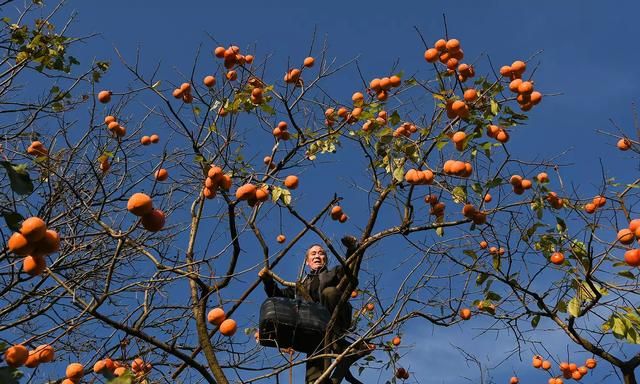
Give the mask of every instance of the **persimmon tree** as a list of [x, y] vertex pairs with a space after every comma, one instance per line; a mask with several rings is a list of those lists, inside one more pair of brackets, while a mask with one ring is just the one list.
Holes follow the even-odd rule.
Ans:
[[[627, 344], [637, 344], [640, 319], [635, 309], [635, 293], [640, 251], [628, 248], [640, 233], [634, 215], [636, 183], [625, 185], [604, 177], [598, 198], [562, 186], [562, 168], [550, 161], [531, 162], [525, 154], [518, 159], [509, 150], [509, 137], [517, 133], [542, 98], [531, 77], [534, 60], [516, 60], [497, 69], [473, 56], [484, 47], [462, 47], [459, 40], [448, 36], [416, 47], [416, 60], [424, 69], [411, 76], [395, 68], [386, 73], [368, 74], [349, 60], [341, 64], [314, 40], [308, 58], [291, 58], [287, 68], [276, 67], [256, 53], [232, 44], [213, 43], [197, 53], [188, 72], [161, 79], [160, 70], [119, 55], [84, 67], [68, 53], [79, 40], [51, 22], [59, 7], [41, 19], [32, 15], [43, 12], [36, 1], [21, 11], [15, 20], [3, 18], [0, 102], [3, 140], [0, 206], [7, 226], [2, 227], [0, 336], [6, 364], [2, 378], [29, 376], [76, 383], [92, 375], [111, 382], [267, 382], [309, 359], [344, 356], [365, 341], [373, 350], [358, 366], [392, 382], [411, 376], [399, 353], [404, 328], [414, 321], [445, 327], [480, 318], [493, 319], [488, 328], [507, 327], [523, 347], [541, 324], [561, 330], [569, 341], [613, 368], [628, 383], [635, 383], [634, 371], [640, 361]], [[257, 303], [264, 297], [257, 272], [265, 266], [277, 274], [284, 263], [300, 265], [300, 248], [312, 241], [321, 242], [346, 273], [339, 286], [355, 308], [349, 348], [340, 356], [324, 351], [309, 357], [255, 344]], [[582, 379], [584, 369], [557, 351], [538, 351], [533, 364], [547, 370], [550, 378]], [[350, 93], [330, 89], [330, 79], [345, 70], [362, 80]], [[117, 64], [131, 76], [128, 84], [110, 84], [108, 69]], [[376, 252], [390, 252], [401, 260], [376, 262]], [[621, 136], [618, 148], [636, 151], [636, 142]], [[336, 172], [344, 171], [350, 182], [334, 183]], [[401, 279], [390, 268], [397, 263], [403, 271]], [[553, 362], [568, 361], [560, 373]]]

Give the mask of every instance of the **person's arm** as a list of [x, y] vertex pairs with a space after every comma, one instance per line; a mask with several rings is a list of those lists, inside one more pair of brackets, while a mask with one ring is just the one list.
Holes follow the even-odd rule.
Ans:
[[[339, 265], [335, 267], [336, 284], [338, 284], [338, 283], [346, 274], [343, 267], [340, 265]], [[358, 284], [358, 280], [356, 277], [354, 284], [354, 285], [356, 288]]]
[[294, 288], [290, 287], [280, 288], [276, 283], [272, 277], [269, 270], [265, 267], [257, 274], [262, 280], [265, 292], [268, 297], [280, 297], [295, 298], [295, 293]]

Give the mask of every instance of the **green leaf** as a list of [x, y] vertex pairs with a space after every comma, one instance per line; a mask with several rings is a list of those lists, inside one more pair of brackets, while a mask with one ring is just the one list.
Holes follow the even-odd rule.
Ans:
[[201, 111], [200, 107], [196, 106], [194, 106], [193, 109], [194, 114], [197, 116], [199, 116], [201, 112]]
[[622, 271], [618, 272], [618, 275], [634, 280], [635, 279], [635, 275], [629, 270], [625, 270], [627, 271]]
[[476, 279], [476, 285], [481, 285], [485, 282], [489, 275], [484, 273], [479, 273]]
[[498, 115], [499, 109], [499, 104], [493, 99], [491, 99], [490, 102], [491, 108], [491, 112], [494, 116]]
[[124, 375], [107, 380], [106, 384], [132, 384], [135, 382], [135, 378], [131, 372], [127, 370]]
[[399, 167], [393, 171], [393, 176], [396, 181], [401, 182], [404, 180], [404, 169]]
[[501, 185], [503, 182], [503, 180], [501, 178], [497, 177], [489, 181], [485, 184], [485, 188], [487, 189], [491, 189]]
[[493, 267], [496, 271], [500, 270], [501, 262], [500, 256], [496, 254], [492, 256], [494, 257], [493, 258], [492, 263]]
[[16, 232], [20, 230], [20, 222], [24, 220], [23, 216], [16, 212], [6, 212], [2, 214], [4, 218], [7, 225], [11, 230], [16, 231]]
[[155, 89], [161, 85], [161, 81], [159, 80], [155, 82], [151, 87], [153, 89]]
[[436, 233], [439, 237], [443, 237], [444, 233], [444, 228], [440, 226], [436, 228]]
[[462, 203], [466, 202], [467, 193], [466, 192], [466, 187], [460, 186], [456, 186], [452, 191], [452, 198], [454, 202], [459, 204]]
[[7, 384], [19, 384], [16, 373], [18, 372], [15, 368], [7, 367], [0, 367], [0, 383]]
[[615, 337], [619, 339], [624, 338], [626, 333], [626, 328], [624, 323], [621, 318], [620, 318], [616, 316], [614, 317], [613, 318], [613, 325], [611, 329], [614, 336]]
[[537, 315], [532, 318], [531, 323], [532, 328], [536, 329], [540, 320], [540, 315]]
[[578, 317], [580, 315], [580, 311], [582, 303], [582, 300], [580, 300], [578, 296], [574, 297], [569, 301], [567, 309], [569, 314], [574, 317]]
[[282, 193], [282, 189], [278, 187], [274, 186], [272, 190], [272, 200], [274, 203], [278, 201]]
[[490, 291], [486, 293], [486, 298], [493, 301], [499, 301], [501, 300], [501, 296], [498, 294], [492, 291]]
[[400, 116], [397, 111], [394, 111], [389, 118], [389, 121], [391, 125], [397, 125], [400, 121]]
[[6, 161], [0, 161], [0, 165], [2, 165], [6, 170], [9, 176], [11, 189], [16, 193], [22, 195], [27, 195], [33, 193], [34, 187], [28, 173], [26, 170], [26, 164], [18, 165], [14, 165]]
[[472, 258], [473, 260], [477, 260], [478, 257], [477, 256], [476, 252], [472, 250], [463, 250], [463, 254], [464, 254]]
[[557, 305], [557, 310], [562, 313], [566, 313], [568, 308], [567, 306], [567, 302], [563, 300], [560, 300]]
[[566, 232], [567, 228], [566, 224], [562, 218], [558, 217], [556, 217], [557, 224], [556, 228], [558, 232], [563, 233], [561, 232]]
[[275, 110], [269, 105], [265, 103], [264, 103], [260, 105], [260, 109], [266, 113], [270, 115], [275, 115]]
[[199, 154], [198, 154], [194, 156], [194, 161], [197, 163], [204, 163], [205, 161], [204, 156], [203, 156]]
[[639, 344], [639, 336], [637, 331], [633, 328], [627, 328], [626, 338], [628, 342], [632, 343], [633, 344]]
[[290, 191], [285, 189], [285, 190], [282, 191], [281, 199], [284, 204], [286, 205], [290, 205], [291, 201], [291, 195]]

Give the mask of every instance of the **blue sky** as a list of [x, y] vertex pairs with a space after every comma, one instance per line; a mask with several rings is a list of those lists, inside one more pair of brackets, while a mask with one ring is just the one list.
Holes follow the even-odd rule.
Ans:
[[[422, 58], [423, 46], [413, 27], [419, 28], [429, 44], [443, 36], [442, 13], [446, 14], [450, 36], [461, 40], [467, 57], [486, 69], [488, 56], [495, 67], [536, 55], [529, 68], [539, 63], [535, 76], [536, 88], [549, 95], [531, 114], [528, 125], [514, 133], [509, 148], [525, 160], [537, 160], [565, 152], [558, 162], [572, 165], [562, 171], [562, 177], [586, 194], [595, 193], [602, 159], [606, 173], [623, 160], [631, 171], [638, 169], [629, 156], [614, 150], [615, 139], [599, 134], [596, 130], [617, 131], [610, 118], [628, 134], [634, 136], [632, 104], [638, 102], [640, 52], [635, 41], [640, 4], [630, 1], [614, 2], [555, 1], [531, 2], [466, 1], [448, 2], [373, 1], [366, 3], [335, 1], [316, 2], [250, 1], [231, 3], [204, 1], [112, 1], [106, 2], [71, 0], [66, 7], [79, 11], [72, 34], [100, 33], [75, 54], [84, 64], [94, 57], [114, 61], [112, 72], [102, 81], [106, 88], [118, 88], [127, 78], [112, 49], [117, 47], [126, 59], [134, 60], [136, 48], [141, 48], [141, 66], [149, 70], [161, 62], [161, 79], [190, 72], [193, 55], [202, 43], [202, 63], [211, 60], [210, 50], [217, 45], [235, 44], [248, 49], [258, 57], [271, 55], [272, 76], [279, 79], [289, 59], [299, 61], [307, 55], [315, 27], [320, 45], [326, 36], [330, 56], [342, 63], [357, 56], [366, 79], [388, 71], [397, 59], [402, 70], [425, 77], [430, 71]], [[490, 366], [504, 360], [513, 346], [509, 335], [504, 333], [499, 337], [491, 333], [476, 338], [472, 323], [441, 330], [415, 322], [402, 331], [416, 350], [402, 359], [420, 383], [461, 383], [466, 376], [478, 382], [478, 369], [467, 366], [452, 344], [474, 353]], [[528, 368], [530, 355], [510, 358], [491, 372], [497, 383], [506, 382], [515, 369], [523, 378], [547, 381], [545, 376]], [[346, 101], [362, 85], [350, 70], [330, 82], [332, 90]], [[564, 352], [568, 339], [549, 333], [540, 337], [557, 356]], [[282, 268], [283, 275], [295, 275], [296, 265]], [[336, 182], [344, 190], [349, 177], [338, 176]], [[377, 382], [378, 374], [370, 373], [367, 379]], [[344, 229], [335, 227], [333, 234], [339, 237]], [[345, 164], [330, 164], [333, 169], [345, 168]], [[308, 196], [315, 196], [313, 190], [302, 190]], [[600, 382], [592, 376], [582, 382]], [[628, 171], [620, 177], [631, 179]], [[261, 294], [251, 297], [258, 303]]]

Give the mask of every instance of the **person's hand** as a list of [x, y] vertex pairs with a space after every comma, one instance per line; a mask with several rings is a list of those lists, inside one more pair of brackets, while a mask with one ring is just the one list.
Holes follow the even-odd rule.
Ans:
[[271, 278], [271, 272], [267, 267], [263, 267], [258, 273], [258, 277], [264, 280], [266, 279]]

